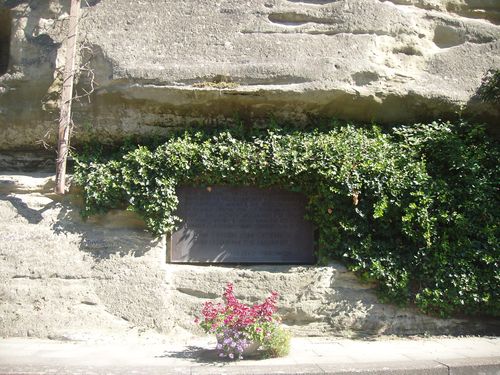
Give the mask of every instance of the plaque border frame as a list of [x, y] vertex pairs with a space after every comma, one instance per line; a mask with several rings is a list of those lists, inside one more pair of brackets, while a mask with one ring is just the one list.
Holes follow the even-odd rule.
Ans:
[[[271, 261], [267, 262], [222, 262], [200, 261], [173, 261], [172, 259], [173, 239], [172, 241], [173, 232], [166, 233], [166, 263], [172, 265], [182, 265], [205, 266], [219, 266], [223, 267], [227, 265], [239, 265], [243, 266], [268, 265], [284, 266], [291, 265], [306, 265], [310, 266], [317, 265], [318, 259], [319, 230], [313, 223], [309, 221], [311, 223], [313, 230], [313, 240], [312, 261], [311, 263], [297, 262], [280, 263]], [[245, 186], [229, 185], [233, 187], [247, 187]], [[283, 189], [282, 187], [276, 186], [273, 188]], [[209, 185], [212, 186], [228, 186], [226, 185]], [[197, 188], [201, 186], [193, 186]]]

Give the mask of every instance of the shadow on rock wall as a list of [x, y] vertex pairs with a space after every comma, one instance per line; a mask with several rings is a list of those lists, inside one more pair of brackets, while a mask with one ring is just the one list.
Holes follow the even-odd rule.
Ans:
[[151, 329], [168, 334], [173, 328], [173, 317], [175, 313], [169, 303], [169, 289], [162, 261], [164, 246], [160, 239], [154, 239], [125, 214], [111, 214], [101, 217], [99, 224], [93, 221], [83, 222], [79, 215], [78, 206], [68, 197], [60, 198], [51, 193], [53, 186], [52, 176], [42, 179], [16, 175], [0, 176], [0, 279], [0, 336], [71, 337], [127, 334], [133, 329], [143, 331]]

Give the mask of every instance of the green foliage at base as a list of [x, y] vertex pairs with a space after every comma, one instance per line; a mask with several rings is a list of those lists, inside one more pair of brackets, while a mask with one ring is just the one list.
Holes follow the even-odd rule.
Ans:
[[262, 348], [264, 350], [265, 356], [271, 358], [284, 357], [288, 355], [290, 351], [291, 335], [290, 331], [282, 327], [278, 327], [272, 332], [270, 337], [266, 340]]
[[498, 241], [500, 154], [498, 145], [487, 140], [482, 127], [465, 124], [434, 123], [396, 128], [385, 133], [374, 127], [369, 129], [350, 125], [334, 126], [329, 130], [297, 131], [272, 130], [249, 132], [244, 135], [223, 131], [213, 133], [191, 132], [171, 138], [157, 147], [139, 146], [109, 158], [82, 156], [77, 160], [75, 179], [84, 190], [85, 206], [83, 214], [87, 216], [114, 208], [125, 208], [139, 212], [152, 232], [159, 234], [171, 232], [180, 221], [174, 214], [177, 204], [176, 187], [180, 185], [202, 186], [224, 184], [234, 185], [279, 186], [289, 190], [304, 193], [308, 198], [307, 216], [319, 230], [319, 262], [324, 263], [331, 259], [340, 259], [361, 276], [377, 281], [383, 298], [401, 304], [414, 303], [424, 311], [443, 316], [456, 313], [500, 315], [500, 281]]

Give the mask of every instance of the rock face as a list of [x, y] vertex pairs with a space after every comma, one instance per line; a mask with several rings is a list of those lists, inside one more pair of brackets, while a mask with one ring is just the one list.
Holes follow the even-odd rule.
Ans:
[[[302, 124], [322, 118], [336, 117], [353, 120], [394, 123], [453, 117], [464, 106], [465, 115], [497, 123], [500, 111], [492, 105], [482, 104], [473, 98], [487, 69], [500, 68], [500, 3], [495, 0], [396, 0], [392, 2], [379, 0], [247, 0], [146, 1], [96, 0], [85, 5], [80, 23], [80, 64], [83, 68], [79, 76], [78, 94], [92, 92], [89, 103], [85, 98], [74, 106], [75, 142], [95, 135], [102, 141], [114, 142], [130, 135], [162, 135], [171, 128], [199, 124], [264, 123], [274, 119]], [[0, 44], [5, 52], [6, 40], [10, 40], [9, 58], [0, 64], [9, 67], [0, 79], [0, 150], [35, 149], [37, 141], [53, 142], [57, 115], [56, 107], [61, 84], [58, 70], [62, 65], [68, 14], [67, 3], [59, 0], [25, 1], [3, 0], [0, 4], [0, 19], [11, 21], [10, 35], [5, 26], [0, 29]]]
[[143, 332], [152, 331], [164, 334], [200, 333], [193, 322], [204, 301], [219, 298], [227, 282], [234, 282], [237, 297], [251, 303], [263, 300], [271, 289], [281, 293], [280, 312], [295, 335], [310, 336], [360, 336], [384, 334], [432, 334], [493, 332], [486, 322], [476, 323], [469, 321], [437, 319], [421, 315], [410, 309], [402, 309], [378, 302], [371, 285], [363, 285], [340, 264], [332, 264], [326, 267], [276, 266], [197, 266], [166, 264], [165, 241], [151, 238], [144, 230], [141, 222], [129, 214], [117, 211], [84, 223], [79, 219], [76, 195], [60, 200], [50, 192], [54, 184], [52, 175], [0, 175], [0, 336], [29, 336], [71, 339], [120, 338]]
[[[89, 94], [74, 104], [75, 143], [94, 137], [111, 144], [130, 136], [154, 136], [195, 124], [267, 123], [272, 120], [290, 121], [298, 125], [335, 117], [353, 120], [395, 123], [451, 117], [464, 105], [464, 113], [495, 123], [500, 117], [499, 109], [473, 99], [486, 70], [500, 67], [500, 3], [496, 0], [329, 0], [140, 0], [87, 0], [80, 22], [80, 44], [77, 95]], [[420, 315], [412, 310], [379, 304], [370, 285], [362, 285], [338, 263], [325, 267], [205, 267], [170, 265], [165, 262], [165, 241], [149, 237], [138, 219], [119, 211], [82, 223], [75, 201], [58, 199], [49, 193], [53, 183], [51, 176], [4, 175], [0, 177], [0, 335], [69, 338], [138, 332], [150, 329], [164, 334], [194, 330], [193, 319], [203, 301], [218, 297], [227, 281], [235, 282], [237, 295], [249, 302], [260, 300], [272, 289], [282, 293], [281, 308], [285, 321], [297, 335], [345, 335], [482, 332], [486, 324], [452, 320], [440, 320]], [[0, 0], [0, 166], [36, 166], [42, 143], [54, 144], [68, 17], [68, 2], [59, 0]]]

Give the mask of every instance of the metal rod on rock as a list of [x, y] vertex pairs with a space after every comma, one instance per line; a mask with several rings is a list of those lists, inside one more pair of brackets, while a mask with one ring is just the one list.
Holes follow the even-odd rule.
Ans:
[[81, 0], [71, 0], [68, 36], [66, 42], [66, 58], [63, 79], [63, 84], [61, 100], [61, 105], [59, 122], [58, 141], [58, 150], [56, 164], [56, 185], [55, 192], [58, 194], [65, 194], [66, 167], [69, 145], [71, 126], [71, 106], [72, 102], [76, 55], [78, 26], [78, 22]]

